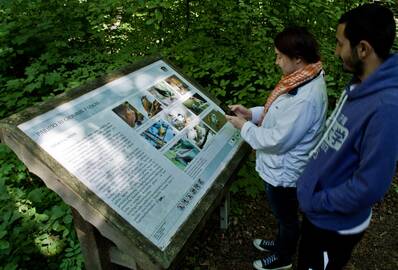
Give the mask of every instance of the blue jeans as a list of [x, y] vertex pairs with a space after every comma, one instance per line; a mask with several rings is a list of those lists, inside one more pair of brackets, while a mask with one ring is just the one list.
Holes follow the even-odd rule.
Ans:
[[298, 241], [300, 231], [299, 231], [298, 208], [298, 204], [296, 192], [296, 188], [288, 187], [275, 187], [265, 182], [265, 189], [268, 201], [272, 211], [278, 222], [278, 233], [276, 239], [276, 253], [282, 260], [291, 260], [296, 250], [296, 246]]

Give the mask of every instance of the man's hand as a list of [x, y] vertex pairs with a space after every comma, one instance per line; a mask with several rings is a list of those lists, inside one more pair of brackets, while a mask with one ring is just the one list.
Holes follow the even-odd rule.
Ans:
[[237, 105], [230, 105], [228, 106], [238, 117], [243, 118], [247, 120], [251, 120], [252, 118], [252, 112], [250, 110], [239, 104], [235, 104]]
[[246, 119], [239, 117], [227, 115], [225, 116], [226, 118], [235, 128], [240, 129], [243, 127], [244, 123], [248, 122], [247, 121]]

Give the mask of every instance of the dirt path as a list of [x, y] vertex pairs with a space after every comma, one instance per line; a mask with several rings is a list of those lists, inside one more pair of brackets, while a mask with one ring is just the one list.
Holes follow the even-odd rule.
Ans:
[[[191, 243], [185, 258], [178, 267], [179, 270], [247, 270], [252, 269], [252, 261], [263, 257], [264, 253], [254, 249], [251, 243], [252, 239], [257, 237], [272, 238], [276, 229], [276, 224], [264, 197], [254, 200], [243, 196], [235, 195], [231, 198], [234, 205], [229, 229], [225, 231], [219, 229], [218, 213], [214, 213], [195, 242]], [[382, 203], [377, 204], [373, 211], [372, 221], [370, 227], [362, 240], [355, 250], [352, 258], [346, 270], [398, 270], [398, 194], [396, 190], [398, 179], [395, 177], [394, 184]]]

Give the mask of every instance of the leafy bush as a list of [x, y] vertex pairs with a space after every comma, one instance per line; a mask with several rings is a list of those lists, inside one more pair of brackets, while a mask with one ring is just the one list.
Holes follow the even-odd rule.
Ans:
[[[71, 211], [55, 193], [46, 188], [38, 178], [28, 173], [27, 169], [7, 147], [0, 145], [0, 215], [1, 219], [0, 228], [0, 269], [82, 269], [83, 259], [80, 251], [80, 247], [73, 226]], [[35, 262], [33, 267], [31, 261]]]

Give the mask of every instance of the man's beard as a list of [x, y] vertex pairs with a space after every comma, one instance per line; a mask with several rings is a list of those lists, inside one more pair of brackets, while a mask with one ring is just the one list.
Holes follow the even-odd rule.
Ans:
[[363, 61], [360, 60], [357, 53], [357, 50], [354, 48], [351, 55], [353, 71], [353, 74], [358, 78], [362, 76], [364, 72], [364, 65]]
[[352, 49], [350, 60], [345, 62], [343, 60], [344, 65], [347, 66], [343, 69], [346, 71], [353, 74], [357, 77], [359, 78], [363, 75], [364, 71], [364, 62], [359, 59], [355, 46], [355, 48]]

